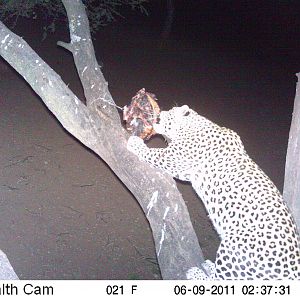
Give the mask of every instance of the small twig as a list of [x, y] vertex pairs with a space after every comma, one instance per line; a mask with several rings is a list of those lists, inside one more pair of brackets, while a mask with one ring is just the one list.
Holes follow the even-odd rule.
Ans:
[[42, 145], [36, 144], [34, 144], [36, 147], [41, 148], [48, 151], [52, 151], [52, 149]]
[[85, 187], [94, 186], [94, 184], [84, 184], [80, 185], [76, 184], [72, 184], [73, 187], [81, 187], [79, 188]]
[[33, 211], [25, 207], [25, 210], [32, 215], [38, 216], [42, 216], [42, 211], [38, 212]]
[[60, 237], [65, 235], [69, 235], [72, 233], [68, 232], [60, 232], [62, 233], [58, 233], [57, 236]]
[[141, 259], [143, 259], [157, 266], [158, 266], [158, 263], [155, 257], [148, 257], [142, 254], [134, 244], [133, 246], [135, 250], [138, 254], [139, 256], [140, 254]]
[[95, 214], [96, 216], [96, 220], [100, 220], [106, 224], [108, 223], [108, 222], [105, 217], [106, 217], [106, 216], [111, 214], [111, 212], [107, 212], [103, 211], [105, 212], [100, 211], [102, 212], [97, 211]]
[[5, 185], [1, 185], [3, 186], [7, 188], [7, 189], [11, 191], [15, 190], [19, 190], [19, 188], [11, 186], [4, 184]]
[[56, 242], [58, 242], [65, 243], [66, 241], [63, 237], [67, 235], [69, 235], [72, 233], [68, 232], [62, 232], [57, 234], [56, 235]]
[[71, 143], [67, 143], [69, 144], [65, 144], [61, 147], [65, 147], [72, 146], [75, 144]]
[[79, 214], [79, 219], [83, 214], [83, 213], [75, 209], [70, 206], [67, 206], [63, 205], [63, 207], [65, 207], [78, 214]]
[[18, 164], [27, 162], [29, 159], [35, 157], [30, 155], [28, 156], [27, 156], [24, 158], [11, 163], [11, 164], [4, 166], [4, 168], [10, 167]]

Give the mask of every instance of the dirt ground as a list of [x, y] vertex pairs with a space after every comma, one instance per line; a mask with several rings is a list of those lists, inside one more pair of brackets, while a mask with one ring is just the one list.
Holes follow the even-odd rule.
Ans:
[[[106, 164], [68, 134], [48, 111], [27, 83], [1, 59], [0, 68], [0, 247], [6, 254], [20, 279], [160, 279], [150, 228], [139, 206], [128, 190], [114, 175]], [[200, 113], [221, 125], [231, 128], [240, 134], [248, 152], [273, 180], [278, 187], [282, 189], [286, 148], [295, 87], [295, 70], [275, 57], [265, 60], [260, 59], [250, 51], [246, 53], [234, 48], [222, 48], [218, 45], [204, 44], [192, 39], [180, 40], [172, 39], [165, 43], [160, 40], [158, 32], [128, 23], [115, 25], [105, 28], [94, 41], [98, 59], [103, 62], [103, 71], [114, 99], [121, 106], [127, 104], [135, 93], [143, 87], [157, 95], [161, 107], [166, 110], [175, 105], [187, 104]], [[82, 91], [70, 53], [55, 46], [57, 40], [68, 40], [65, 31], [57, 32], [42, 42], [39, 30], [32, 28], [30, 33], [20, 26], [13, 30], [20, 34], [33, 48], [63, 79], [78, 96], [83, 99]], [[188, 206], [205, 257], [213, 260], [219, 242], [201, 203], [189, 184], [178, 183]]]

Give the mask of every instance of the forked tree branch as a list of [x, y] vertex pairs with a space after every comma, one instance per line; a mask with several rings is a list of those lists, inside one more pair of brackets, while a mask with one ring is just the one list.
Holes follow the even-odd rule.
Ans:
[[87, 105], [83, 104], [78, 99], [60, 78], [29, 46], [23, 39], [13, 33], [0, 22], [0, 54], [30, 85], [66, 130], [101, 157], [118, 177], [132, 193], [142, 208], [150, 224], [152, 231], [161, 272], [163, 279], [185, 279], [187, 270], [192, 267], [199, 267], [203, 261], [203, 256], [184, 201], [176, 187], [176, 183], [170, 176], [152, 168], [140, 161], [126, 149], [128, 135], [121, 125], [118, 113], [114, 106], [109, 105], [114, 103], [108, 89], [108, 85], [96, 60], [90, 36], [88, 22], [84, 8], [80, 0], [62, 0], [68, 14], [71, 40], [68, 44], [60, 42], [60, 45], [71, 51], [84, 89]]

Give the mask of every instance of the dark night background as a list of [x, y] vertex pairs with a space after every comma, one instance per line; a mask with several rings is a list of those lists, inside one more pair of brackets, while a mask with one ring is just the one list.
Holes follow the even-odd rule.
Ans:
[[[147, 5], [149, 12], [148, 17], [126, 10], [122, 11], [125, 17], [99, 31], [95, 36], [94, 44], [97, 57], [103, 64], [103, 72], [115, 101], [120, 106], [127, 105], [132, 97], [141, 87], [156, 94], [161, 108], [167, 110], [173, 106], [187, 104], [201, 114], [220, 125], [233, 129], [240, 135], [250, 156], [256, 161], [282, 192], [286, 150], [296, 84], [296, 73], [300, 71], [300, 1], [193, 1], [187, 0], [175, 1], [175, 18], [171, 33], [167, 41], [160, 38], [166, 11], [166, 2], [162, 1], [152, 1]], [[0, 244], [21, 279], [160, 279], [150, 230], [143, 214], [132, 196], [104, 163], [65, 132], [23, 80], [1, 58], [0, 63], [0, 178], [1, 208], [0, 213], [1, 227]], [[20, 20], [13, 31], [24, 38], [31, 46], [63, 79], [78, 96], [83, 99], [82, 89], [78, 80], [71, 55], [55, 45], [57, 40], [68, 40], [67, 29], [61, 28], [42, 42], [42, 21]], [[188, 205], [192, 220], [206, 258], [213, 259], [218, 245], [218, 240], [202, 206], [189, 184], [178, 184]], [[154, 139], [153, 144], [160, 142]]]

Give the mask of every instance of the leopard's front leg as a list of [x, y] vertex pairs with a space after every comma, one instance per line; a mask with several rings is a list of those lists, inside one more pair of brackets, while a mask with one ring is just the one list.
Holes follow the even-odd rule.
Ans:
[[191, 175], [193, 172], [193, 167], [192, 165], [193, 161], [182, 159], [180, 162], [180, 156], [176, 156], [176, 149], [172, 148], [170, 144], [165, 148], [148, 148], [142, 139], [136, 136], [131, 136], [127, 143], [127, 149], [139, 157], [139, 159], [148, 163], [152, 166], [156, 168], [160, 169], [166, 172], [175, 178], [186, 181], [190, 181]]
[[161, 157], [163, 153], [166, 149], [164, 148], [149, 148], [140, 137], [135, 136], [131, 136], [128, 140], [127, 145], [127, 149], [131, 152], [138, 156], [140, 160], [144, 161], [148, 163], [154, 167], [162, 169], [160, 164], [159, 162]]

